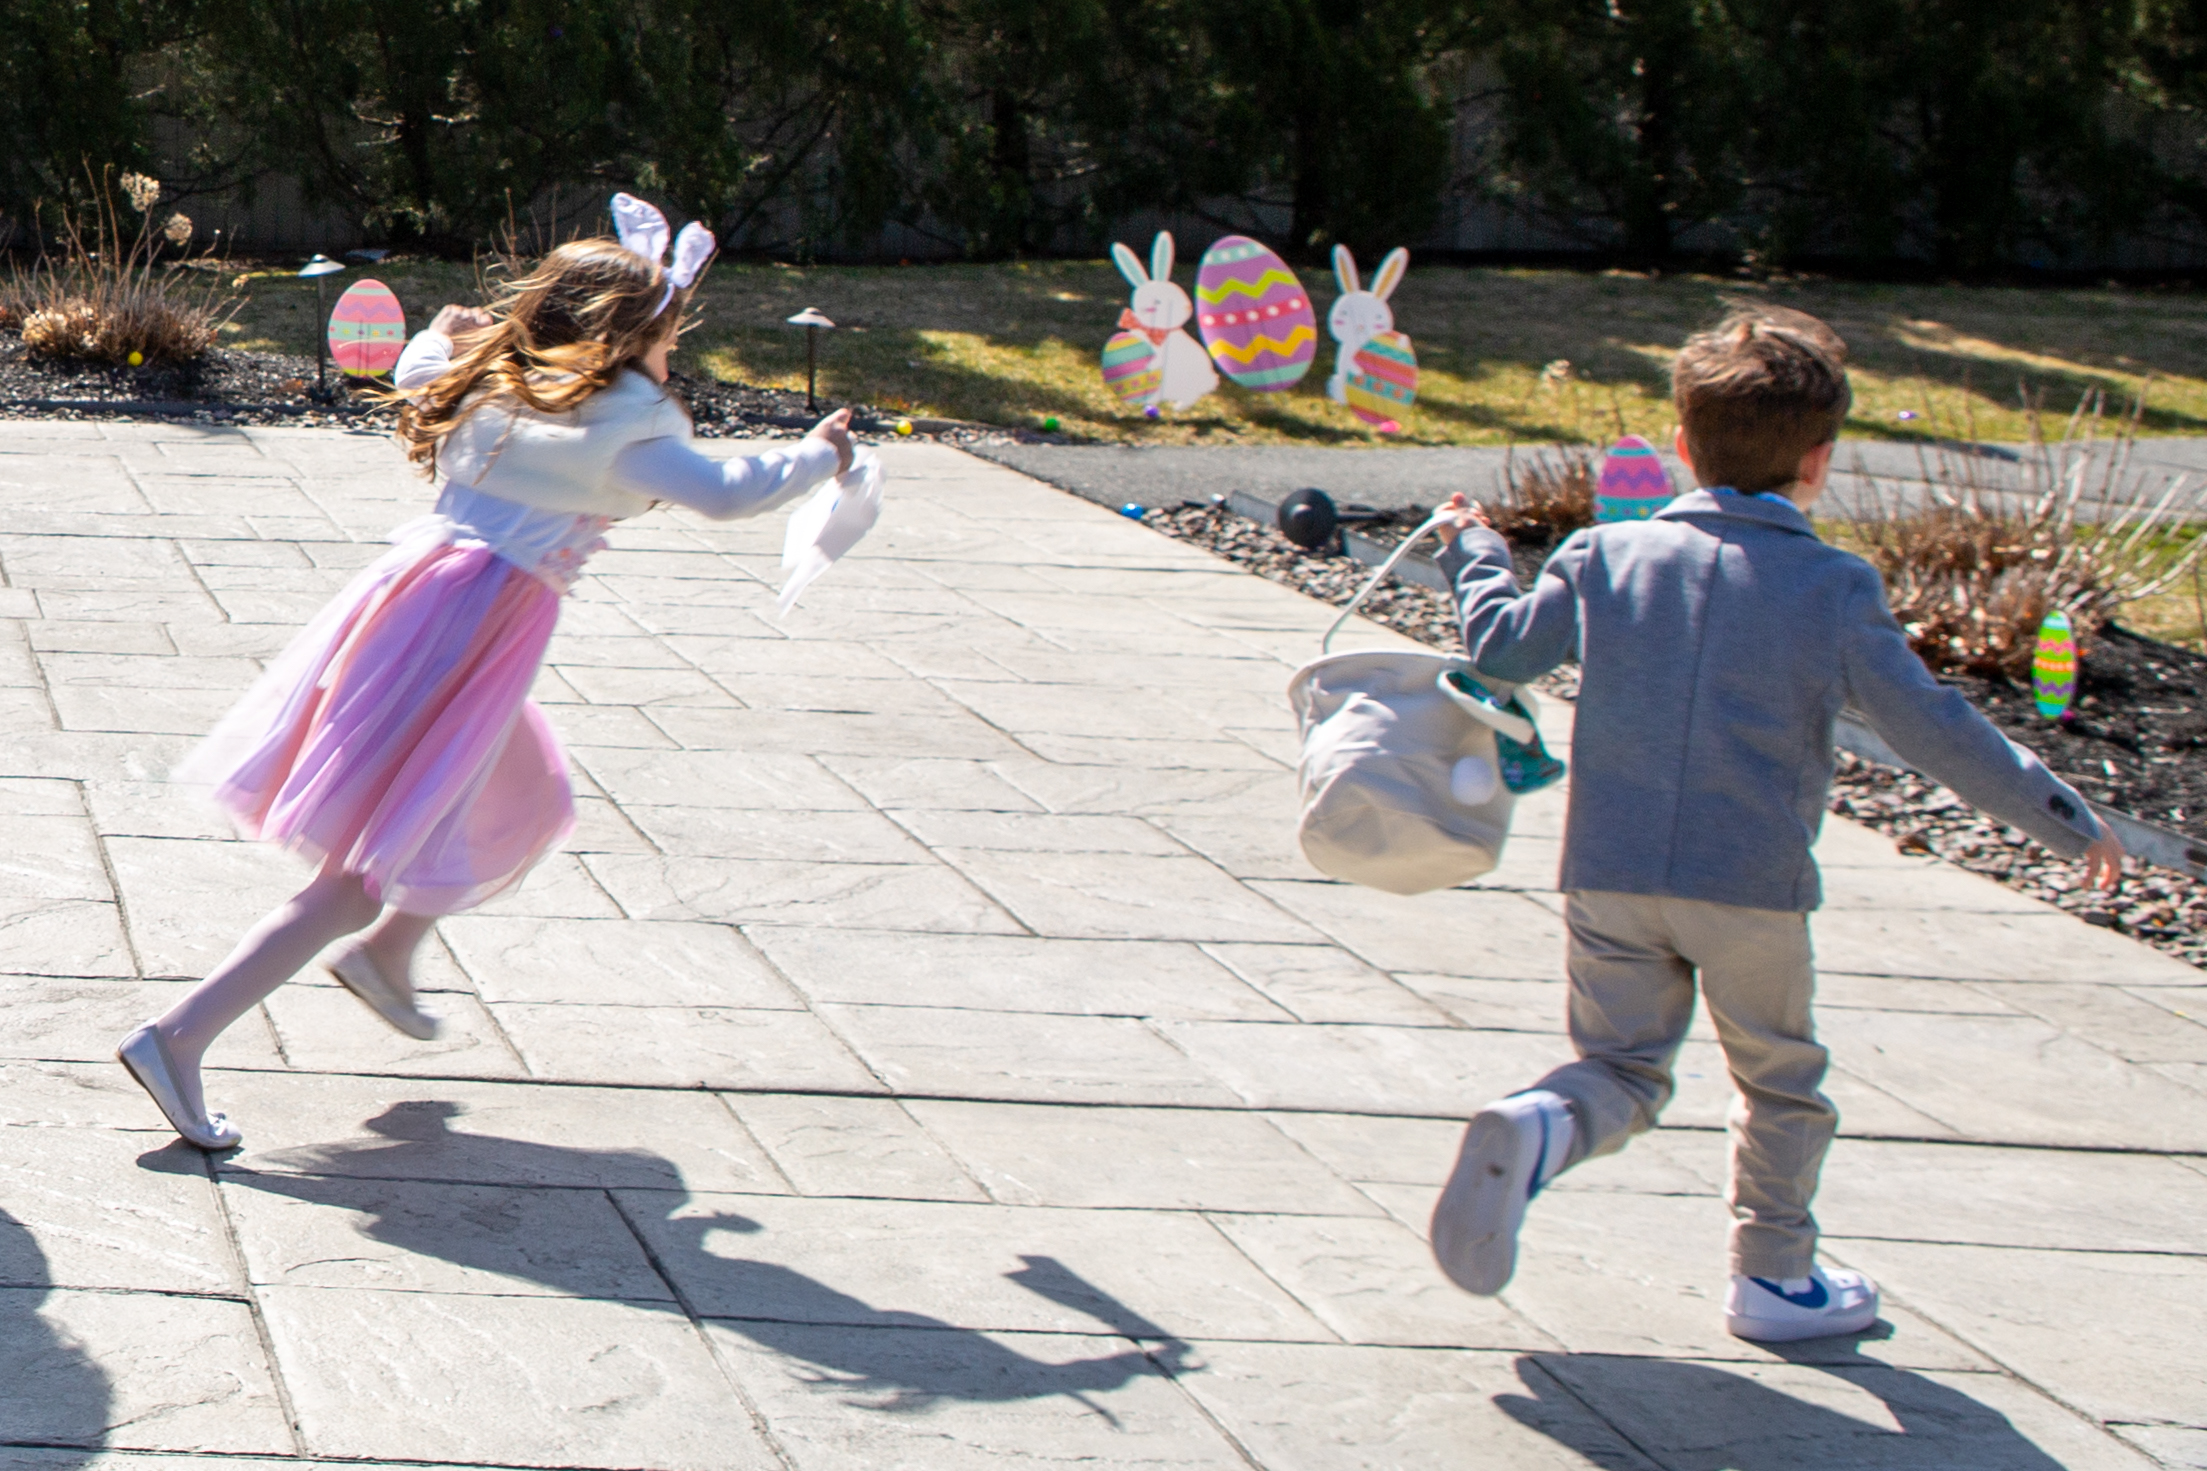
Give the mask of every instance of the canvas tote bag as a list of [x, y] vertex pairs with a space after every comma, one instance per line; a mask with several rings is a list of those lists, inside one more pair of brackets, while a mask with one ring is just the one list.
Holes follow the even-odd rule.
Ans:
[[[1530, 744], [1537, 734], [1532, 722], [1461, 693], [1447, 681], [1451, 673], [1471, 674], [1469, 660], [1435, 653], [1389, 650], [1329, 653], [1334, 635], [1414, 544], [1449, 518], [1437, 515], [1405, 539], [1346, 606], [1321, 643], [1322, 657], [1296, 671], [1287, 689], [1301, 734], [1299, 841], [1306, 857], [1322, 874], [1406, 896], [1461, 884], [1493, 870], [1502, 854], [1515, 799], [1500, 777], [1496, 730]], [[1498, 703], [1535, 713], [1530, 692], [1477, 675]]]

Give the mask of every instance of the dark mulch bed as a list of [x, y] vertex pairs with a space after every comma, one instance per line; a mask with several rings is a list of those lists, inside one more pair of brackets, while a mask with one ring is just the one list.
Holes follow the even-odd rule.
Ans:
[[2029, 688], [1970, 676], [1947, 677], [2012, 738], [2036, 751], [2049, 765], [2095, 801], [2207, 840], [2207, 692], [2207, 657], [2110, 625], [2083, 647], [2077, 700], [2068, 719], [2052, 723], [2038, 715]]
[[[136, 368], [30, 358], [15, 333], [0, 333], [0, 418], [97, 419], [130, 415], [249, 425], [386, 427], [395, 422], [396, 408], [379, 397], [380, 387], [327, 369], [326, 391], [317, 391], [316, 361], [311, 357], [215, 349], [187, 364], [147, 364]], [[803, 393], [723, 382], [676, 371], [669, 382], [691, 412], [699, 437], [784, 438], [801, 436], [821, 415], [846, 405], [822, 400], [819, 413], [812, 412]], [[987, 426], [920, 420], [913, 431], [952, 443], [982, 443], [1032, 437]], [[852, 403], [854, 428], [863, 440], [893, 440], [901, 416], [869, 405]]]
[[162, 416], [258, 424], [350, 423], [373, 411], [365, 397], [347, 392], [342, 374], [330, 371], [334, 391], [325, 402], [313, 398], [317, 370], [313, 358], [215, 349], [186, 364], [146, 364], [137, 368], [29, 357], [16, 334], [0, 334], [0, 416], [11, 418], [109, 418], [133, 408], [165, 411]]
[[[2087, 650], [2076, 719], [2055, 725], [2038, 718], [2028, 690], [1978, 679], [1953, 680], [1990, 717], [2096, 799], [2151, 820], [2207, 835], [2207, 758], [2196, 751], [2207, 730], [2207, 658], [2112, 628]], [[1984, 818], [1952, 794], [1923, 777], [1841, 754], [1830, 809], [1892, 836], [1902, 851], [1935, 855], [2195, 964], [2207, 965], [2207, 883], [2131, 859], [2123, 888], [2113, 896], [2082, 888], [2079, 865], [2055, 857], [2021, 833]], [[1327, 602], [1344, 604], [1372, 571], [1346, 556], [1300, 549], [1273, 530], [1212, 505], [1147, 512], [1145, 523]], [[1363, 610], [1375, 620], [1434, 648], [1460, 648], [1450, 599], [1430, 589], [1393, 582], [1376, 591]], [[1520, 578], [1536, 575], [1548, 549], [1531, 537], [1512, 540]], [[1541, 684], [1565, 700], [1576, 695], [1576, 669], [1568, 666]], [[1374, 539], [1392, 540], [1382, 526]]]

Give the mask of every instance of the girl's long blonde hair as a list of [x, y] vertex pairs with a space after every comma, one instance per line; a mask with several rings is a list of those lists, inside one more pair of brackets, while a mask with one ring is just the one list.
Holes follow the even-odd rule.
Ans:
[[669, 301], [664, 268], [608, 238], [570, 241], [553, 249], [524, 277], [507, 285], [493, 306], [494, 326], [472, 336], [447, 371], [424, 387], [405, 393], [397, 433], [409, 459], [433, 476], [439, 444], [476, 408], [503, 399], [542, 413], [564, 414], [607, 387], [666, 337], [678, 331], [691, 292], [677, 289]]

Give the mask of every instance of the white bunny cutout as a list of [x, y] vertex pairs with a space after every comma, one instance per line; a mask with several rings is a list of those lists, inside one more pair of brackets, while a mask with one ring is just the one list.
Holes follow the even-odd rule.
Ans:
[[1170, 233], [1161, 231], [1155, 237], [1148, 271], [1126, 244], [1114, 243], [1112, 252], [1115, 263], [1133, 288], [1132, 305], [1121, 312], [1119, 327], [1143, 334], [1152, 344], [1153, 361], [1160, 374], [1160, 385], [1151, 403], [1164, 402], [1183, 409], [1217, 388], [1219, 378], [1207, 352], [1183, 326], [1193, 317], [1193, 303], [1186, 292], [1171, 280], [1175, 246]]
[[[624, 192], [613, 195], [610, 206], [621, 246], [656, 264], [662, 264], [668, 248], [670, 227], [663, 213], [648, 203]], [[666, 266], [668, 285], [655, 314], [664, 312], [676, 291], [692, 286], [717, 250], [717, 242], [711, 231], [698, 221], [691, 221], [673, 240], [673, 262]]]
[[1342, 294], [1334, 303], [1328, 318], [1329, 331], [1339, 344], [1334, 369], [1327, 383], [1327, 394], [1334, 402], [1347, 402], [1347, 380], [1356, 369], [1356, 354], [1376, 336], [1393, 330], [1394, 319], [1387, 301], [1404, 276], [1410, 258], [1406, 249], [1398, 247], [1383, 258], [1368, 291], [1361, 288], [1353, 254], [1345, 245], [1336, 245], [1333, 254], [1335, 272]]

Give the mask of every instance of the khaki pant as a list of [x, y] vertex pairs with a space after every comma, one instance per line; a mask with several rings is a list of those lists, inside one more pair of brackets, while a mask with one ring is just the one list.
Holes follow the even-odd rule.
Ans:
[[1567, 895], [1569, 1033], [1581, 1060], [1556, 1070], [1536, 1084], [1572, 1101], [1579, 1126], [1570, 1163], [1620, 1149], [1632, 1135], [1652, 1128], [1673, 1092], [1673, 1063], [1692, 1019], [1696, 972], [1736, 1090], [1729, 1120], [1732, 1271], [1775, 1280], [1807, 1275], [1818, 1235], [1810, 1205], [1838, 1114], [1820, 1091], [1828, 1054], [1814, 1039], [1811, 1012], [1813, 972], [1805, 914], [1603, 891]]

